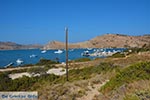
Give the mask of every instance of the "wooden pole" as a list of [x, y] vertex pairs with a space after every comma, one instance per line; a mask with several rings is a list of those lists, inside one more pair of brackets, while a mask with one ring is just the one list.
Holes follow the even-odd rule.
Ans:
[[66, 34], [66, 81], [69, 81], [68, 76], [68, 28], [67, 27], [65, 28]]

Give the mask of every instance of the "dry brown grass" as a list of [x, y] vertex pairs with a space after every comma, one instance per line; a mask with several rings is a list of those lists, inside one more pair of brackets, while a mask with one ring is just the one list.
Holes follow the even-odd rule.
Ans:
[[[93, 77], [89, 79], [85, 80], [79, 80], [72, 82], [68, 82], [56, 84], [51, 85], [47, 83], [47, 84], [43, 85], [45, 86], [38, 89], [39, 95], [39, 99], [42, 100], [75, 100], [79, 99], [83, 96], [89, 95], [87, 94], [90, 93], [92, 87], [93, 89], [97, 89], [98, 92], [99, 87], [104, 81], [109, 79], [111, 74], [110, 73], [106, 73], [104, 76], [103, 74], [97, 75], [93, 75]], [[99, 86], [96, 88], [95, 85]]]

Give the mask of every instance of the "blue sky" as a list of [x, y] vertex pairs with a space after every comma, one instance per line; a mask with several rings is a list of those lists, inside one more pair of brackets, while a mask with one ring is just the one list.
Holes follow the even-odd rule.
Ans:
[[120, 33], [130, 35], [137, 35], [150, 34], [150, 0], [0, 0], [0, 41], [10, 41], [19, 43], [24, 44], [33, 44], [37, 43], [41, 44], [45, 44], [50, 41], [54, 40], [63, 41], [65, 40], [65, 33], [64, 31], [66, 25], [69, 29], [69, 42], [79, 42], [83, 41], [88, 40], [99, 35], [102, 35], [106, 33]]

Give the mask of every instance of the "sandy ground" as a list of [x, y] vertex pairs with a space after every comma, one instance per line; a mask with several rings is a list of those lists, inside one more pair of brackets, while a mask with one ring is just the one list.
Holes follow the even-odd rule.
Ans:
[[14, 79], [19, 78], [23, 76], [26, 76], [31, 77], [31, 75], [29, 73], [25, 72], [21, 73], [11, 74], [9, 74], [9, 78]]
[[[66, 72], [67, 71], [63, 68], [51, 68], [53, 69], [49, 69], [47, 72], [47, 74], [51, 74], [58, 75], [60, 76], [65, 74]], [[23, 73], [9, 74], [9, 78], [14, 79], [19, 78], [25, 76], [31, 77], [32, 75], [31, 74], [27, 72], [23, 72]], [[41, 76], [39, 74], [35, 74], [34, 76]]]
[[59, 76], [66, 74], [66, 70], [63, 68], [54, 68], [50, 69], [46, 72], [49, 74], [50, 74], [61, 75]]

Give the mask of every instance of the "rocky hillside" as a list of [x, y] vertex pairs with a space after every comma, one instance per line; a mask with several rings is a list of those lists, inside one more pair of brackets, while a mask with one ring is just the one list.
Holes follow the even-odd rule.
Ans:
[[0, 42], [0, 50], [10, 50], [23, 49], [31, 49], [38, 48], [42, 48], [42, 46], [40, 45], [24, 45], [18, 44], [11, 42]]
[[[98, 36], [88, 41], [77, 43], [69, 44], [69, 48], [111, 48], [109, 47], [116, 48], [122, 48], [126, 47], [124, 48], [131, 47], [141, 47], [146, 44], [149, 44], [150, 42], [150, 37], [149, 35], [141, 36], [130, 36], [118, 34], [104, 34], [106, 35]], [[55, 41], [51, 41], [53, 42], [49, 42], [46, 46], [45, 44], [44, 49], [60, 49], [65, 48], [65, 44], [61, 42]]]

